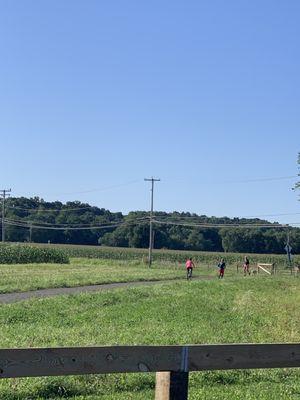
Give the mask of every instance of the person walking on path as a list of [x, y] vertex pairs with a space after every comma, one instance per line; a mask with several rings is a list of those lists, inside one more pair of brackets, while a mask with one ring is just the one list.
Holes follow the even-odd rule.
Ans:
[[248, 275], [246, 274], [250, 275], [250, 264], [249, 260], [247, 256], [245, 256], [244, 261], [243, 270], [244, 268], [244, 276]]
[[222, 260], [218, 263], [219, 273], [219, 279], [223, 279], [224, 278], [224, 274], [226, 266], [225, 260], [224, 259], [220, 259]]
[[188, 280], [192, 278], [192, 275], [193, 269], [195, 266], [195, 265], [191, 257], [186, 261], [187, 280]]

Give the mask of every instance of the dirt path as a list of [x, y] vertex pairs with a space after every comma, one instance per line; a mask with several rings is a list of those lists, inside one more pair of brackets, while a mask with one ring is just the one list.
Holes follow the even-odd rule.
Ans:
[[[24, 292], [19, 292], [0, 294], [0, 304], [8, 304], [33, 298], [40, 298], [51, 297], [61, 295], [75, 294], [89, 292], [96, 292], [115, 289], [125, 287], [129, 287], [146, 286], [158, 284], [175, 282], [184, 279], [174, 279], [170, 280], [148, 281], [123, 282], [106, 284], [87, 285], [83, 286], [72, 287], [54, 288], [42, 289]], [[203, 280], [207, 280], [213, 278], [209, 276], [203, 276], [199, 278], [194, 278], [194, 280], [205, 279]]]

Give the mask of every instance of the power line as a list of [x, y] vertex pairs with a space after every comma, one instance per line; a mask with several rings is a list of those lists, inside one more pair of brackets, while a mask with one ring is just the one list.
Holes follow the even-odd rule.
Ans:
[[43, 196], [64, 196], [82, 194], [97, 192], [102, 192], [114, 189], [131, 185], [141, 182], [141, 179], [137, 179], [123, 183], [113, 185], [100, 188], [96, 188], [79, 191], [66, 192], [58, 193], [42, 193]]
[[230, 219], [255, 219], [263, 217], [276, 217], [283, 216], [296, 215], [300, 215], [300, 212], [295, 212], [297, 213], [288, 213], [268, 214], [254, 215], [250, 216], [230, 217], [211, 217], [204, 215], [179, 215], [173, 214], [161, 215], [157, 212], [154, 216], [158, 218], [171, 218], [172, 220], [176, 219], [177, 220], [179, 219], [183, 220], [187, 219], [188, 220], [193, 219], [197, 220], [205, 218], [209, 218], [223, 219], [221, 218]]
[[[212, 218], [210, 217], [195, 215], [161, 215], [158, 213], [153, 213], [152, 216], [159, 219], [163, 219], [163, 221], [177, 224], [181, 222], [185, 223], [186, 221], [190, 221], [196, 224], [209, 224], [210, 226], [214, 223], [208, 222], [199, 222], [199, 219], [208, 218]], [[42, 221], [11, 218], [10, 217], [9, 222], [15, 222], [25, 224], [36, 224], [53, 226], [72, 227], [88, 227], [92, 225], [89, 223], [77, 223], [73, 224], [65, 223], [51, 223]], [[284, 216], [291, 215], [300, 215], [300, 213], [282, 213], [278, 214], [269, 214], [253, 216], [244, 216], [237, 218], [240, 219], [252, 218], [267, 217]], [[151, 216], [144, 216], [145, 217], [135, 218], [137, 220], [146, 222], [151, 220]], [[113, 224], [120, 223], [123, 221], [109, 221], [102, 224]], [[235, 223], [230, 223], [226, 225], [225, 223], [217, 223], [213, 225], [231, 226]], [[229, 217], [225, 217], [223, 218], [230, 219]], [[50, 211], [49, 209], [45, 211]], [[250, 225], [253, 226], [253, 224]], [[261, 226], [261, 224], [258, 225]]]
[[[299, 177], [299, 175], [289, 175], [289, 176], [269, 177], [253, 178], [226, 180], [220, 181], [212, 179], [210, 182], [199, 182], [199, 185], [211, 185], [230, 184], [251, 183], [267, 182], [276, 181], [287, 180], [294, 179]], [[171, 180], [173, 179], [168, 179]]]
[[[205, 183], [205, 182], [198, 184], [224, 184], [245, 183], [275, 181], [283, 180], [292, 179], [298, 178], [299, 175], [289, 175], [291, 176], [269, 177], [244, 179], [240, 180], [217, 181], [209, 182]], [[84, 210], [92, 208], [97, 206], [89, 206], [74, 208], [49, 209], [35, 208], [26, 208], [15, 206], [9, 206], [8, 204], [7, 208], [13, 209], [17, 209], [22, 211], [35, 212], [60, 212], [62, 211], [67, 212]], [[121, 184], [109, 186], [101, 188], [92, 189], [74, 192], [69, 192], [57, 194], [55, 195], [68, 195], [90, 193], [100, 191], [110, 190], [116, 188], [122, 187], [134, 184], [141, 181], [138, 179]]]
[[[27, 225], [34, 224], [47, 225], [51, 226], [64, 227], [80, 227], [91, 226], [91, 223], [85, 223], [87, 224], [79, 223], [73, 224], [63, 223], [61, 224], [57, 223], [53, 223], [36, 220], [35, 221], [31, 220], [19, 219], [13, 219], [9, 218], [4, 220], [8, 222], [14, 223], [29, 224]], [[103, 222], [103, 225], [120, 223], [124, 221], [113, 221]]]
[[[114, 221], [104, 222], [98, 225], [86, 224], [58, 224], [40, 221], [36, 221], [9, 219], [5, 218], [5, 223], [16, 226], [31, 227], [42, 229], [57, 229], [61, 230], [74, 229], [88, 229], [92, 228], [95, 229], [105, 227], [113, 227], [123, 225], [143, 224], [151, 220], [149, 216], [121, 221]], [[192, 222], [168, 220], [169, 221], [152, 218], [152, 223], [157, 223], [163, 225], [170, 225], [191, 227], [214, 228], [219, 228], [224, 227], [231, 228], [235, 227], [256, 228], [281, 228], [300, 224], [300, 223], [296, 222], [288, 224], [266, 223], [233, 223], [222, 223], [200, 222], [190, 221]]]
[[134, 221], [119, 223], [103, 225], [98, 225], [86, 227], [66, 227], [68, 226], [62, 227], [51, 226], [35, 225], [31, 224], [29, 225], [11, 221], [7, 220], [6, 223], [7, 225], [24, 228], [51, 230], [96, 230], [112, 228], [123, 226], [139, 225], [143, 224], [143, 221], [139, 221], [135, 222]]
[[[224, 224], [202, 223], [186, 223], [171, 221], [160, 221], [156, 219], [153, 219], [153, 222], [158, 224], [165, 225], [171, 225], [189, 227], [213, 228], [220, 228], [224, 227], [229, 228], [273, 228], [277, 229], [278, 228], [286, 228], [290, 226], [291, 225], [285, 224], [234, 224], [236, 223], [228, 224]], [[292, 223], [292, 225], [296, 225], [300, 223], [296, 222], [298, 223]]]
[[300, 215], [300, 213], [298, 212], [294, 213], [284, 213], [272, 214], [268, 214], [253, 216], [244, 216], [239, 218], [252, 218], [269, 217], [274, 217], [283, 216], [296, 215]]
[[298, 177], [298, 175], [293, 175], [291, 176], [272, 177], [271, 177], [248, 179], [239, 180], [233, 181], [228, 181], [224, 183], [252, 183], [261, 182], [274, 181], [285, 180], [294, 179]]
[[35, 225], [26, 225], [18, 223], [12, 222], [8, 222], [7, 220], [7, 225], [24, 228], [38, 229], [49, 230], [63, 230], [61, 231], [70, 230], [87, 230], [104, 229], [117, 227], [121, 225], [121, 224], [110, 225], [100, 226], [80, 227], [55, 227], [51, 226]]
[[57, 194], [55, 195], [69, 195], [82, 194], [96, 192], [104, 191], [127, 186], [132, 185], [142, 181], [139, 179], [135, 180], [133, 180], [122, 184], [118, 184], [105, 187], [101, 188], [90, 189], [81, 191], [73, 192], [68, 192]]
[[[284, 224], [219, 224], [214, 224], [204, 223], [200, 224], [192, 223], [184, 223], [176, 222], [160, 221], [152, 218], [152, 223], [156, 223], [162, 225], [169, 225], [199, 228], [249, 228], [247, 229], [256, 228], [269, 228], [276, 229], [289, 228], [293, 225], [300, 225], [300, 222], [295, 222], [290, 225]], [[52, 226], [47, 226], [21, 223], [8, 220], [4, 220], [7, 225], [18, 227], [34, 229], [55, 230], [98, 230], [118, 227], [123, 226], [141, 225], [145, 223], [145, 221], [127, 221], [120, 223], [115, 223], [92, 226], [84, 227], [80, 227], [66, 226], [62, 227]]]
[[51, 209], [35, 208], [26, 208], [15, 206], [14, 205], [10, 206], [8, 204], [7, 208], [12, 209], [21, 210], [19, 211], [38, 212], [65, 212], [78, 211], [90, 209], [95, 208], [97, 208], [100, 209], [96, 206], [90, 206], [92, 205], [82, 207], [74, 208], [69, 208]]
[[[64, 228], [73, 227], [90, 227], [93, 222], [84, 224], [85, 223], [77, 223], [73, 224], [63, 223], [61, 224], [57, 223], [53, 223], [35, 220], [16, 219], [6, 218], [5, 221], [7, 222], [25, 225], [29, 225], [36, 224], [49, 226], [56, 227], [66, 227]], [[149, 220], [149, 217], [145, 216], [146, 217], [136, 218], [133, 221], [132, 219], [129, 221], [125, 220], [109, 221], [101, 223], [100, 224], [96, 226], [106, 225], [110, 225], [110, 224], [114, 225], [119, 223], [136, 221], [141, 222], [145, 222]]]
[[[13, 206], [8, 206], [8, 208], [31, 212], [41, 212], [39, 211], [48, 212], [58, 212], [65, 211], [69, 212], [74, 211], [85, 210], [93, 208], [100, 208], [96, 206], [90, 206], [90, 205], [82, 207], [72, 208], [49, 209], [37, 208], [25, 208], [12, 205]], [[104, 191], [127, 186], [137, 183], [142, 181], [139, 179], [137, 180], [133, 180], [122, 184], [114, 185], [109, 186], [101, 188], [85, 190], [76, 192], [69, 192], [57, 194], [55, 195], [69, 195], [82, 194], [96, 192]]]
[[7, 205], [6, 209], [7, 208], [11, 210], [16, 210], [32, 212], [69, 212], [85, 210], [89, 210], [93, 211], [93, 209], [96, 209], [100, 210], [102, 209], [97, 206], [94, 206], [90, 205], [82, 207], [72, 208], [62, 208], [66, 206], [64, 203], [61, 208], [57, 209], [49, 209], [38, 207], [40, 208], [25, 208], [13, 205]]

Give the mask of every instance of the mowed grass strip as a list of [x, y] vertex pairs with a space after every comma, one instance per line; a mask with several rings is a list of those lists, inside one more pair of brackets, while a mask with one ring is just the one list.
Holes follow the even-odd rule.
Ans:
[[[185, 279], [185, 262], [171, 261], [155, 261], [150, 269], [146, 263], [136, 260], [122, 260], [101, 259], [79, 258], [72, 258], [69, 264], [34, 263], [30, 264], [0, 264], [0, 293], [22, 292], [27, 291], [46, 288], [73, 287], [86, 285], [125, 282], [165, 280], [172, 279]], [[218, 273], [217, 263], [218, 259], [215, 262], [197, 261], [193, 274], [195, 278], [208, 277], [216, 277]], [[236, 263], [228, 263], [225, 273], [226, 277], [233, 277], [240, 278], [243, 274], [242, 268], [239, 269], [239, 273], [236, 272]], [[282, 268], [277, 273], [289, 275], [289, 271]], [[252, 270], [256, 265], [252, 264]]]
[[[136, 261], [127, 261], [75, 258], [68, 264], [20, 264], [0, 265], [0, 293], [22, 292], [27, 291], [46, 288], [73, 287], [86, 285], [125, 282], [142, 281], [149, 281], [175, 279], [185, 279], [186, 273], [184, 263], [160, 262], [155, 262], [150, 269], [147, 264]], [[209, 276], [216, 276], [218, 272], [216, 266], [208, 267], [200, 263], [194, 271], [194, 277]], [[234, 268], [228, 268], [226, 271], [227, 276], [236, 276]]]
[[[243, 279], [233, 279], [168, 283], [161, 285], [117, 290], [109, 292], [58, 297], [50, 299], [33, 300], [0, 307], [1, 341], [1, 348], [14, 347], [107, 345], [164, 344], [240, 343], [299, 342], [300, 311], [298, 306], [300, 299], [300, 280], [296, 278], [270, 277], [250, 277]], [[0, 398], [13, 400], [18, 399], [107, 399], [154, 399], [154, 374], [123, 374], [116, 375], [4, 380], [0, 382]], [[190, 373], [190, 399], [298, 399], [300, 391], [300, 372], [295, 369]]]
[[90, 259], [72, 259], [70, 264], [22, 264], [0, 265], [0, 272], [1, 276], [0, 283], [0, 293], [4, 293], [26, 291], [45, 288], [70, 287], [94, 284], [101, 284], [117, 282], [160, 280], [185, 277], [184, 265], [180, 267], [169, 263], [164, 265], [156, 264], [151, 269], [145, 264], [135, 261], [118, 261]]

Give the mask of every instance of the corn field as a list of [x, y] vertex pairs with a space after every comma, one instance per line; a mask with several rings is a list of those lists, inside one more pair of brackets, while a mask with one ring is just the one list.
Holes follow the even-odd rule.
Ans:
[[64, 264], [69, 263], [69, 257], [66, 251], [61, 249], [52, 247], [50, 248], [19, 244], [0, 244], [0, 264], [17, 264], [40, 263], [59, 263]]

